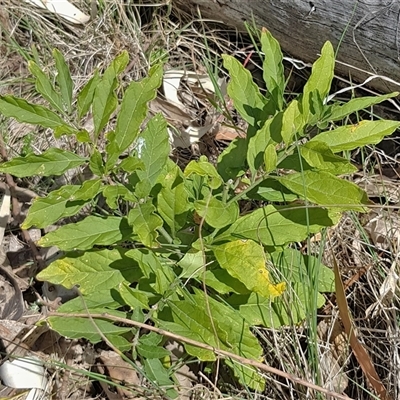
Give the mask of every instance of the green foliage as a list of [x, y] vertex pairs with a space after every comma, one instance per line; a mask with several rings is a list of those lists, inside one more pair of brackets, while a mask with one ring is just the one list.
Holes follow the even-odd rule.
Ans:
[[[380, 141], [400, 127], [397, 121], [361, 121], [357, 124], [337, 127], [333, 123], [360, 109], [383, 101], [396, 94], [370, 98], [353, 99], [346, 104], [328, 104], [327, 100], [333, 76], [334, 52], [331, 43], [325, 44], [301, 95], [287, 104], [284, 96], [285, 84], [280, 45], [265, 29], [260, 38], [263, 55], [263, 78], [269, 91], [263, 96], [248, 71], [232, 56], [223, 55], [223, 63], [230, 76], [228, 91], [239, 114], [249, 124], [247, 137], [234, 140], [219, 157], [215, 166], [204, 156], [190, 162], [183, 171], [169, 159], [170, 147], [166, 121], [161, 114], [148, 118], [148, 104], [156, 95], [162, 80], [163, 65], [153, 65], [146, 78], [123, 87], [120, 77], [128, 63], [128, 52], [121, 53], [102, 74], [98, 70], [73, 100], [73, 84], [66, 61], [56, 49], [53, 54], [57, 71], [55, 76], [49, 76], [35, 63], [28, 64], [38, 90], [49, 106], [40, 106], [12, 96], [0, 96], [0, 113], [20, 121], [53, 129], [55, 136], [73, 135], [89, 150], [87, 159], [67, 151], [53, 148], [39, 155], [31, 153], [0, 164], [0, 171], [20, 177], [60, 175], [72, 168], [88, 167], [95, 176], [82, 184], [66, 185], [34, 201], [22, 228], [44, 228], [68, 217], [76, 216], [85, 205], [88, 216], [77, 218], [78, 222], [64, 224], [40, 239], [40, 246], [57, 246], [66, 253], [38, 275], [38, 279], [70, 287], [78, 285], [89, 311], [149, 321], [160, 328], [254, 360], [262, 360], [262, 349], [250, 328], [255, 325], [274, 327], [299, 323], [309, 314], [309, 299], [314, 298], [314, 308], [324, 305], [323, 293], [333, 291], [333, 272], [313, 257], [301, 254], [290, 245], [337, 223], [344, 210], [366, 211], [369, 202], [365, 192], [341, 176], [355, 172], [354, 165], [337, 153]], [[161, 337], [153, 334], [140, 336], [134, 341], [130, 329], [117, 326], [104, 318], [95, 320], [98, 329], [88, 319], [51, 317], [48, 322], [55, 329], [68, 337], [84, 337], [94, 342], [101, 341], [99, 328], [116, 347], [139, 357], [148, 376], [156, 381], [164, 396], [176, 398], [173, 374], [160, 360], [169, 357]], [[261, 392], [265, 383], [254, 369], [224, 360], [242, 384]], [[210, 350], [186, 344], [187, 354], [204, 361], [213, 361], [217, 357]], [[80, 297], [64, 304], [59, 311], [67, 313], [87, 313]], [[95, 125], [92, 131], [83, 130], [83, 119], [90, 111]], [[260, 208], [247, 207], [253, 200], [262, 201]], [[112, 128], [110, 120], [116, 112], [116, 125]], [[90, 212], [101, 209], [103, 217]]]

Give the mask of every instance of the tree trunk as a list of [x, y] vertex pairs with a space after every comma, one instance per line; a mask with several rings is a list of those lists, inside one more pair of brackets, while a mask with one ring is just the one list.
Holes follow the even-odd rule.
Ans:
[[[250, 23], [254, 20], [258, 27], [266, 27], [279, 41], [284, 52], [307, 63], [315, 61], [325, 41], [329, 40], [338, 49], [336, 72], [353, 80], [362, 82], [368, 75], [358, 69], [365, 70], [373, 74], [384, 75], [400, 83], [400, 8], [399, 1], [391, 0], [315, 0], [311, 2], [303, 0], [173, 0], [181, 7], [189, 7], [193, 10], [198, 6], [202, 16], [218, 20], [243, 30], [245, 20]], [[394, 84], [377, 79], [370, 82], [369, 86], [382, 92], [400, 89], [400, 84]]]

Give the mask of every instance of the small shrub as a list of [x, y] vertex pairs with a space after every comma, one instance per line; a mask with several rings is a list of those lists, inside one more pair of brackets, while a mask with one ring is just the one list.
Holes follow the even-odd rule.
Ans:
[[[353, 99], [343, 105], [326, 103], [334, 72], [334, 51], [329, 41], [325, 44], [301, 95], [287, 103], [284, 96], [285, 82], [280, 46], [267, 30], [260, 37], [263, 54], [263, 77], [269, 91], [265, 97], [253, 81], [249, 72], [233, 57], [224, 54], [223, 63], [230, 76], [228, 92], [238, 113], [248, 124], [247, 138], [236, 138], [220, 155], [216, 167], [204, 157], [189, 163], [183, 171], [169, 159], [170, 147], [166, 121], [161, 114], [155, 115], [142, 127], [147, 115], [149, 101], [155, 97], [163, 76], [163, 65], [154, 65], [142, 81], [129, 83], [120, 102], [116, 92], [122, 87], [118, 78], [128, 64], [128, 53], [122, 52], [102, 74], [96, 71], [74, 100], [72, 79], [62, 54], [53, 51], [58, 75], [50, 79], [33, 61], [28, 64], [38, 91], [48, 103], [47, 108], [12, 96], [0, 96], [0, 112], [19, 121], [53, 129], [55, 136], [72, 135], [88, 148], [88, 158], [52, 147], [41, 155], [29, 154], [1, 164], [0, 171], [20, 177], [61, 175], [71, 168], [88, 166], [95, 177], [78, 185], [66, 185], [34, 201], [22, 228], [44, 228], [64, 218], [74, 216], [86, 205], [97, 205], [100, 197], [104, 199], [107, 216], [89, 215], [78, 222], [64, 225], [44, 236], [38, 244], [42, 246], [57, 246], [66, 253], [39, 274], [38, 279], [70, 287], [78, 284], [89, 311], [94, 314], [105, 313], [151, 323], [161, 328], [254, 360], [262, 360], [262, 349], [250, 326], [277, 327], [300, 322], [306, 317], [307, 301], [314, 298], [314, 307], [323, 306], [324, 298], [320, 293], [333, 291], [333, 273], [316, 258], [303, 255], [290, 245], [335, 224], [344, 210], [366, 211], [369, 202], [366, 193], [344, 177], [357, 169], [337, 153], [380, 141], [400, 126], [396, 121], [362, 121], [357, 124], [335, 127], [333, 123], [350, 114], [396, 95]], [[141, 357], [147, 371], [158, 371], [161, 388], [172, 384], [160, 359], [167, 355], [161, 336], [139, 336], [134, 353]], [[84, 337], [95, 343], [102, 339], [90, 320], [78, 317], [64, 318], [52, 316], [48, 319], [51, 326], [63, 335], [74, 338]], [[95, 319], [96, 323], [108, 340], [121, 351], [132, 350], [132, 329], [115, 325], [106, 319]], [[227, 359], [225, 363], [232, 369], [240, 382], [256, 390], [263, 390], [264, 382], [256, 371]], [[186, 345], [187, 353], [205, 362], [217, 359], [212, 351]], [[61, 306], [60, 312], [78, 314], [88, 312], [78, 297]], [[241, 216], [239, 202], [261, 200], [261, 207]], [[89, 111], [93, 114], [93, 129], [88, 131], [81, 127]], [[118, 108], [115, 130], [105, 131], [111, 117]], [[172, 389], [165, 389], [170, 397], [178, 396]], [[320, 132], [311, 138], [309, 132]]]

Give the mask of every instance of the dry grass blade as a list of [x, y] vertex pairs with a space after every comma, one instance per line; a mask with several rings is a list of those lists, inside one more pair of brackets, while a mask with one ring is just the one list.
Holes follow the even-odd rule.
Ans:
[[387, 393], [386, 389], [382, 383], [367, 352], [358, 339], [355, 334], [345, 293], [338, 266], [334, 255], [332, 252], [332, 257], [334, 268], [336, 297], [340, 315], [342, 320], [345, 332], [348, 338], [353, 352], [368, 380], [378, 395], [381, 400], [391, 400], [391, 397]]

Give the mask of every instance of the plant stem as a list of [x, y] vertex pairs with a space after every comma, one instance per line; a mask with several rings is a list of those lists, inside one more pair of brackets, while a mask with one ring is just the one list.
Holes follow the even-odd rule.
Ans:
[[164, 227], [159, 227], [161, 228], [158, 228], [159, 233], [166, 239], [169, 244], [173, 244], [173, 239], [168, 233], [165, 229]]

